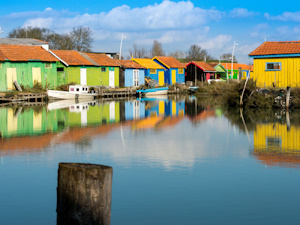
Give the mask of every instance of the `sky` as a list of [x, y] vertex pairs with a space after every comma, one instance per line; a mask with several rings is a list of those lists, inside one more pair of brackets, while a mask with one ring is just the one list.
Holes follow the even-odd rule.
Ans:
[[208, 51], [209, 54], [217, 59], [224, 53], [232, 53], [235, 40], [238, 45], [235, 46], [234, 53], [239, 63], [253, 63], [247, 55], [265, 41], [293, 41], [300, 40], [300, 11], [297, 11], [300, 2], [294, 0], [288, 1], [287, 4], [270, 0], [260, 1], [256, 0], [248, 1], [214, 1], [200, 0], [188, 1], [162, 0], [158, 1], [140, 0], [121, 1], [117, 0], [106, 1], [100, 0], [78, 1], [71, 1], [67, 0], [61, 1], [56, 0], [42, 1], [33, 0], [29, 2], [21, 1], [6, 1], [2, 3], [0, 11], [0, 26], [3, 32], [0, 37], [6, 37], [11, 30], [20, 27], [33, 26], [44, 27], [59, 33], [67, 33], [77, 26], [89, 26], [93, 31], [93, 52], [119, 52], [122, 34], [126, 37], [123, 41], [122, 50], [122, 55], [127, 57], [134, 43], [149, 50], [152, 46], [154, 40], [159, 41], [167, 54], [177, 51], [187, 52], [191, 45], [196, 44]]

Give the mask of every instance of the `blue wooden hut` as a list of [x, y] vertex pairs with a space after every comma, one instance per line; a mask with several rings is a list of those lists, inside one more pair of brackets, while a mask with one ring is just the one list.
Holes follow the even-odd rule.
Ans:
[[146, 84], [145, 83], [145, 76], [146, 68], [139, 64], [133, 61], [129, 60], [121, 60], [115, 59], [115, 62], [119, 64], [120, 66], [120, 74], [119, 72], [120, 80], [120, 87], [135, 87]]
[[132, 58], [131, 60], [137, 63], [146, 68], [145, 75], [145, 77], [149, 77], [159, 83], [157, 84], [160, 86], [166, 85], [165, 84], [164, 67], [153, 61], [152, 59]]
[[152, 60], [157, 63], [164, 67], [165, 71], [165, 83], [170, 85], [176, 83], [185, 83], [185, 65], [183, 64], [173, 57], [159, 56], [157, 56], [152, 59]]

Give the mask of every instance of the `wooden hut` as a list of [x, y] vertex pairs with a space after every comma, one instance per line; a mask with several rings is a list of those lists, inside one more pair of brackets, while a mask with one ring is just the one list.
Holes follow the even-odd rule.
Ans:
[[57, 59], [41, 46], [17, 45], [10, 45], [4, 44], [0, 46], [0, 91], [7, 91], [16, 89], [13, 83], [15, 80], [21, 85], [32, 87], [36, 81], [44, 87], [56, 88], [57, 84], [56, 63], [59, 60]]
[[185, 82], [185, 65], [183, 64], [173, 57], [161, 56], [157, 56], [152, 59], [152, 60], [164, 67], [165, 73], [164, 71], [165, 81], [166, 84], [183, 83]]
[[257, 85], [261, 87], [267, 86], [268, 87], [274, 86], [279, 87], [285, 87], [289, 86], [293, 87], [300, 86], [300, 41], [286, 41], [284, 42], [266, 42], [261, 45], [249, 54], [250, 58], [253, 58], [254, 67], [253, 74], [252, 78], [256, 81]]
[[165, 84], [164, 67], [155, 62], [151, 59], [139, 58], [132, 58], [131, 60], [137, 63], [146, 68], [145, 75], [145, 77], [149, 77], [157, 82], [159, 86], [163, 86]]
[[60, 60], [57, 64], [57, 73], [59, 85], [65, 84], [72, 83], [83, 85], [90, 85], [88, 86], [100, 85], [100, 70], [99, 65], [90, 61], [79, 52], [74, 50], [51, 50], [52, 53]]
[[206, 62], [198, 61], [192, 61], [186, 65], [186, 76], [185, 80], [187, 81], [191, 81], [195, 82], [196, 80], [199, 81], [204, 82], [212, 79], [216, 79], [216, 70], [208, 64]]
[[120, 66], [120, 87], [135, 87], [146, 84], [145, 83], [145, 74], [146, 68], [135, 62], [131, 60], [121, 60], [115, 59], [115, 62], [119, 64]]
[[96, 63], [100, 66], [100, 79], [99, 83], [100, 85], [112, 87], [112, 88], [119, 87], [119, 73], [120, 65], [116, 63], [113, 59], [104, 54], [96, 53], [84, 53], [85, 56], [89, 58], [89, 60], [90, 60]]

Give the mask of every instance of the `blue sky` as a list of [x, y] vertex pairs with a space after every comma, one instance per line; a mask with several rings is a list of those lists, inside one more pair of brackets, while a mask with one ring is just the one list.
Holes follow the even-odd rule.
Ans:
[[154, 39], [162, 43], [164, 50], [168, 53], [176, 51], [176, 50], [186, 52], [192, 44], [197, 44], [208, 51], [210, 55], [218, 58], [223, 53], [231, 53], [234, 41], [238, 43], [235, 52], [238, 61], [244, 63], [251, 63], [252, 59], [247, 58], [249, 53], [265, 41], [279, 41], [300, 40], [300, 11], [297, 11], [298, 1], [293, 0], [285, 4], [267, 0], [263, 1], [254, 0], [250, 1], [229, 2], [219, 1], [150, 1], [146, 0], [134, 1], [121, 1], [117, 0], [109, 1], [43, 1], [33, 0], [29, 2], [23, 1], [7, 1], [1, 4], [0, 19], [0, 25], [4, 32], [0, 36], [5, 38], [9, 31], [17, 27], [32, 26], [46, 27], [59, 33], [69, 32], [75, 26], [89, 26], [94, 32], [93, 51], [118, 52], [122, 33], [126, 36], [122, 50], [124, 56], [128, 55], [128, 50], [135, 43], [140, 46], [150, 49]]

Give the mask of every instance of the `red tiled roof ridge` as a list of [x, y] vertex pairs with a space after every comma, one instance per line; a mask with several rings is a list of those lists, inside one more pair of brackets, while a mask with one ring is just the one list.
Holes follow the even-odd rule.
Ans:
[[175, 58], [170, 56], [156, 56], [152, 59], [154, 60], [155, 58], [166, 66], [170, 68], [185, 68], [185, 66], [179, 61]]
[[14, 45], [0, 44], [1, 57], [5, 60], [14, 61], [27, 61], [36, 60], [48, 62], [55, 62], [59, 60], [41, 46], [35, 45], [34, 46], [28, 45]]
[[249, 54], [249, 56], [270, 55], [281, 55], [300, 54], [300, 41], [274, 41], [272, 42], [265, 42], [259, 46]]

